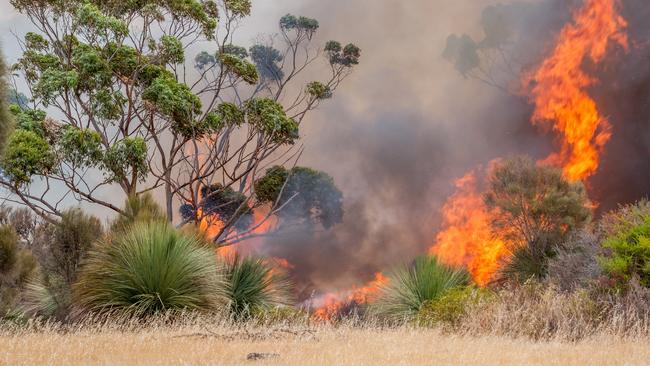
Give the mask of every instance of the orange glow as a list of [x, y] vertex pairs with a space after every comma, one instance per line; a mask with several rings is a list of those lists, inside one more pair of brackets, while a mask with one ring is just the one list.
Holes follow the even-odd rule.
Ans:
[[584, 61], [588, 60], [595, 64], [603, 62], [610, 41], [628, 49], [628, 40], [625, 30], [627, 22], [617, 13], [617, 0], [586, 0], [584, 6], [574, 13], [574, 21], [563, 28], [552, 53], [532, 75], [527, 76], [524, 80], [526, 84], [534, 85], [530, 96], [535, 107], [532, 123], [549, 127], [558, 132], [561, 145], [560, 151], [549, 156], [546, 162], [562, 167], [566, 178], [572, 181], [585, 180], [597, 171], [602, 151], [611, 137], [611, 126], [607, 118], [601, 115], [595, 102], [587, 93], [586, 89], [598, 82], [583, 70]]
[[359, 288], [355, 288], [347, 293], [346, 295], [327, 294], [324, 300], [324, 304], [315, 311], [312, 316], [312, 319], [316, 321], [328, 321], [333, 319], [341, 310], [344, 306], [352, 302], [360, 305], [373, 303], [378, 297], [380, 287], [387, 284], [389, 279], [379, 272], [377, 272], [374, 279], [364, 286]]
[[[561, 167], [566, 178], [572, 181], [586, 180], [597, 171], [602, 151], [611, 137], [611, 126], [608, 120], [601, 115], [595, 102], [587, 93], [586, 89], [598, 82], [583, 70], [585, 59], [595, 64], [603, 62], [610, 41], [627, 49], [628, 39], [624, 31], [628, 23], [616, 11], [617, 0], [586, 0], [583, 7], [575, 12], [573, 22], [565, 26], [560, 33], [553, 51], [533, 74], [524, 78], [525, 85], [532, 85], [531, 96], [535, 109], [532, 119], [534, 124], [550, 127], [559, 134], [560, 150], [541, 162]], [[443, 227], [430, 251], [447, 264], [467, 267], [477, 284], [484, 286], [493, 280], [501, 265], [511, 253], [511, 244], [506, 242], [504, 233], [495, 232], [490, 224], [494, 214], [484, 204], [481, 192], [477, 190], [476, 177], [473, 172], [456, 181], [457, 191], [442, 208]]]
[[442, 208], [443, 222], [443, 228], [437, 235], [435, 244], [430, 248], [430, 253], [435, 255], [443, 262], [450, 265], [466, 267], [478, 285], [485, 286], [492, 280], [502, 262], [507, 256], [509, 252], [506, 242], [494, 233], [490, 224], [493, 213], [489, 211], [484, 202], [481, 193], [477, 191], [477, 185], [475, 173], [471, 172], [455, 182], [457, 190], [455, 194], [450, 197]]

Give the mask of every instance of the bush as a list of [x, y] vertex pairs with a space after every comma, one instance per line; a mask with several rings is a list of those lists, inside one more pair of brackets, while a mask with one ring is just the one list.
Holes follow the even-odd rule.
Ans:
[[0, 227], [0, 317], [3, 317], [10, 312], [14, 311], [20, 300], [21, 293], [28, 281], [37, 271], [37, 263], [29, 250], [19, 248], [19, 238], [12, 226], [4, 225]]
[[76, 281], [78, 271], [83, 258], [94, 242], [100, 240], [103, 235], [103, 229], [99, 220], [95, 217], [84, 214], [82, 210], [77, 208], [64, 212], [60, 221], [53, 229], [51, 240], [49, 246], [50, 258], [46, 266], [49, 271], [54, 273], [62, 278], [69, 287]]
[[591, 211], [585, 188], [581, 182], [570, 182], [564, 178], [560, 169], [548, 166], [541, 166], [528, 157], [517, 157], [498, 162], [490, 172], [488, 189], [484, 196], [485, 204], [497, 213], [492, 223], [494, 230], [510, 243], [513, 249], [513, 255], [502, 273], [503, 277], [523, 283], [531, 278], [540, 279], [546, 277], [548, 260], [554, 256], [556, 247], [566, 240], [567, 235], [573, 231], [581, 229], [587, 225], [591, 217]]
[[96, 244], [88, 254], [87, 261], [80, 274], [79, 280], [74, 287], [74, 296], [81, 312], [98, 313], [110, 312], [128, 316], [142, 317], [170, 310], [189, 310], [208, 311], [217, 309], [225, 302], [223, 282], [214, 252], [195, 237], [182, 234], [165, 223], [137, 223], [132, 229], [116, 238], [110, 243]]
[[599, 238], [593, 233], [586, 231], [581, 231], [571, 235], [563, 245], [559, 246], [556, 250], [555, 256], [551, 258], [548, 264], [548, 275], [547, 280], [552, 284], [565, 291], [571, 291], [583, 288], [590, 288], [595, 285], [602, 273], [600, 266], [597, 259], [602, 250]]
[[471, 286], [467, 286], [450, 290], [439, 298], [431, 301], [426, 302], [417, 315], [416, 324], [424, 326], [441, 326], [445, 328], [456, 328], [461, 322], [466, 315], [469, 307], [484, 303], [493, 297], [492, 291]]
[[251, 257], [243, 257], [236, 255], [226, 261], [226, 283], [227, 295], [230, 302], [230, 312], [237, 318], [243, 318], [282, 306], [291, 304], [290, 297], [290, 285], [282, 271], [263, 259]]
[[418, 257], [412, 266], [407, 266], [396, 269], [390, 277], [388, 283], [380, 288], [380, 294], [376, 303], [372, 305], [372, 312], [388, 320], [399, 321], [411, 318], [419, 312], [425, 303], [436, 300], [445, 294], [449, 290], [467, 285], [471, 279], [465, 270], [445, 265], [439, 262], [435, 256]]
[[603, 230], [605, 237], [603, 244], [605, 254], [599, 258], [603, 270], [614, 282], [615, 286], [625, 286], [635, 277], [643, 287], [650, 287], [650, 203], [643, 201], [634, 205], [630, 205], [622, 208], [617, 212], [611, 214], [603, 219]]

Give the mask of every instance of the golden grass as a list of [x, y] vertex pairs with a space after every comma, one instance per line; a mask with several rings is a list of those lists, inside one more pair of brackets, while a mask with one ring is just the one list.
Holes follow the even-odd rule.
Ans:
[[[650, 361], [649, 339], [629, 339], [601, 336], [574, 343], [558, 342], [538, 342], [522, 339], [511, 339], [492, 336], [476, 337], [445, 335], [435, 330], [406, 328], [388, 329], [363, 329], [345, 326], [337, 328], [331, 327], [309, 328], [273, 326], [263, 327], [246, 326], [241, 328], [223, 325], [208, 328], [204, 326], [185, 326], [174, 328], [157, 327], [135, 331], [124, 331], [105, 329], [83, 329], [67, 332], [56, 330], [25, 331], [0, 334], [0, 365], [248, 365], [257, 363], [267, 365], [576, 365], [647, 365]], [[278, 353], [278, 358], [262, 361], [247, 361], [247, 355], [252, 352]]]

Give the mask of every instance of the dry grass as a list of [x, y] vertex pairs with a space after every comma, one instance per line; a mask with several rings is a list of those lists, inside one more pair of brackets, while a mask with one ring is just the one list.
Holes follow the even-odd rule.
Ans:
[[[237, 327], [226, 325], [196, 325], [150, 327], [138, 331], [106, 328], [99, 329], [85, 328], [69, 331], [51, 328], [35, 329], [0, 333], [0, 365], [247, 365], [256, 363], [268, 365], [493, 365], [646, 365], [650, 359], [649, 339], [626, 339], [615, 337], [593, 337], [576, 343], [558, 342], [541, 342], [492, 336], [474, 337], [444, 335], [435, 330], [403, 327], [392, 329], [341, 327], [312, 328], [295, 326]], [[262, 361], [247, 361], [247, 355], [252, 352], [277, 353], [277, 358]]]

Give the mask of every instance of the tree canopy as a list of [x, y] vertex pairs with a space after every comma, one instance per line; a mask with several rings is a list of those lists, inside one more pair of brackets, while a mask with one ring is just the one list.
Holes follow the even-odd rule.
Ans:
[[[26, 84], [25, 95], [15, 92], [21, 102], [10, 107], [17, 128], [8, 138], [6, 152], [0, 161], [0, 186], [12, 192], [13, 201], [26, 205], [43, 217], [61, 217], [67, 197], [101, 206], [120, 214], [128, 214], [105, 192], [123, 191], [122, 199], [157, 190], [164, 192], [166, 216], [170, 221], [175, 219], [175, 208], [181, 206], [199, 214], [208, 189], [211, 195], [238, 195], [240, 205], [252, 207], [260, 203], [252, 188], [258, 174], [272, 161], [289, 161], [300, 154], [300, 127], [308, 113], [328, 99], [359, 62], [360, 48], [330, 40], [320, 47], [315, 46], [318, 20], [288, 14], [279, 21], [280, 36], [247, 48], [233, 43], [233, 36], [241, 20], [251, 14], [251, 0], [199, 1], [195, 0], [100, 1], [12, 0], [11, 4], [39, 30], [25, 34], [21, 44], [24, 52], [10, 70]], [[327, 67], [327, 73], [313, 73], [316, 78], [304, 83], [310, 67], [320, 59]], [[206, 49], [193, 56], [187, 51], [197, 47]], [[200, 222], [202, 217], [182, 217], [186, 221]], [[273, 213], [281, 205], [271, 203]], [[225, 224], [224, 232], [233, 229]]]

